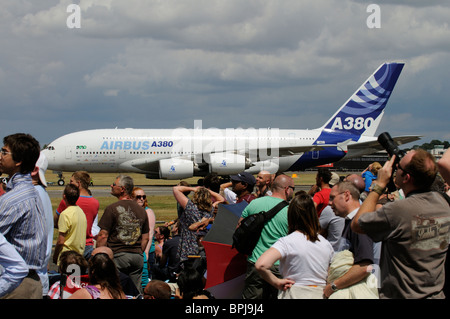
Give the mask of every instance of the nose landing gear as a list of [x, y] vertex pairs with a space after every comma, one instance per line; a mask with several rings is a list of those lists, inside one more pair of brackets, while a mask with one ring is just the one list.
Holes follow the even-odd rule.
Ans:
[[58, 182], [56, 183], [60, 186], [64, 186], [65, 185], [65, 181], [63, 175], [63, 173], [61, 172], [57, 172], [57, 174], [59, 178]]

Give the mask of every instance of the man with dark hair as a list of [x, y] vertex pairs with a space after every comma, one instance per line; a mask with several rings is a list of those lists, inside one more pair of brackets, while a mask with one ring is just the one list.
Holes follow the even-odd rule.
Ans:
[[381, 288], [380, 293], [380, 298], [445, 298], [443, 288], [445, 279], [444, 264], [448, 248], [450, 212], [450, 206], [441, 194], [429, 190], [437, 174], [437, 167], [434, 157], [423, 149], [416, 149], [405, 154], [398, 163], [394, 181], [397, 187], [402, 189], [407, 198], [385, 204], [379, 209], [375, 210], [376, 203], [380, 195], [384, 193], [392, 175], [395, 161], [395, 154], [378, 172], [378, 178], [353, 220], [351, 226], [355, 232], [364, 233], [377, 242], [382, 241], [382, 249], [380, 263]]
[[329, 184], [332, 177], [331, 171], [327, 168], [319, 168], [316, 177], [316, 184], [312, 186], [308, 194], [312, 196], [319, 217], [320, 217], [322, 210], [328, 205], [329, 201], [329, 197], [331, 189], [330, 184]]
[[[11, 155], [12, 159], [18, 166], [18, 171], [23, 174], [31, 173], [34, 169], [37, 161], [40, 155], [40, 147], [39, 142], [35, 139], [31, 135], [22, 133], [19, 133], [7, 136], [3, 140], [4, 144], [4, 148], [6, 152], [10, 151], [9, 154]], [[7, 172], [3, 170], [4, 173], [8, 173]]]
[[118, 201], [106, 207], [98, 225], [101, 229], [97, 238], [97, 247], [103, 246], [107, 246], [111, 248], [114, 254], [114, 261], [118, 269], [124, 273], [130, 276], [139, 291], [142, 292], [142, 274], [144, 263], [143, 253], [149, 240], [149, 225], [147, 213], [143, 207], [139, 206], [132, 196], [134, 185], [133, 179], [129, 176], [123, 175], [119, 175], [111, 186], [111, 194], [119, 199]]
[[74, 184], [67, 184], [64, 190], [63, 197], [67, 207], [60, 215], [58, 222], [59, 235], [58, 236], [53, 258], [54, 263], [59, 264], [59, 257], [61, 252], [72, 250], [77, 252], [82, 255], [84, 253], [85, 245], [85, 240], [87, 224], [86, 217], [84, 213], [80, 207], [76, 205], [79, 195], [79, 190]]
[[19, 133], [7, 136], [3, 140], [4, 144], [0, 153], [0, 172], [7, 174], [10, 178], [6, 188], [6, 193], [0, 197], [0, 231], [6, 239], [17, 251], [27, 264], [29, 272], [20, 285], [5, 298], [31, 298], [42, 299], [42, 285], [36, 270], [45, 268], [46, 252], [46, 232], [45, 217], [42, 202], [37, 191], [32, 184], [31, 173], [34, 169], [40, 154], [40, 146], [38, 141], [29, 134]]
[[236, 195], [236, 203], [241, 203], [239, 202], [245, 201], [249, 203], [257, 197], [252, 194], [256, 181], [255, 177], [252, 174], [245, 172], [238, 173], [240, 174], [230, 176], [232, 184], [232, 190]]
[[[79, 195], [80, 193], [78, 188], [74, 185], [73, 184], [69, 184], [65, 186], [64, 193], [63, 192], [64, 199], [69, 206], [70, 206], [76, 205], [77, 199], [78, 201]], [[71, 185], [73, 186], [68, 186]]]

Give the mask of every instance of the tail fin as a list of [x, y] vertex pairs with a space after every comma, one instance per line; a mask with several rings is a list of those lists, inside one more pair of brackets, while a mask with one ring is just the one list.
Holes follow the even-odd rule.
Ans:
[[393, 89], [405, 63], [383, 63], [350, 98], [330, 119], [322, 128], [345, 133], [349, 133], [355, 135], [373, 136], [374, 135], [384, 113], [384, 109], [387, 103]]

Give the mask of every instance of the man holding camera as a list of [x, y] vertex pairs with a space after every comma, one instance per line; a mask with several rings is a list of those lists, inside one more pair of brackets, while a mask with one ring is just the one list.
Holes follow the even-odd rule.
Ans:
[[[372, 189], [353, 220], [351, 226], [353, 231], [366, 234], [375, 242], [382, 241], [382, 248], [380, 264], [380, 298], [444, 298], [443, 288], [445, 279], [444, 264], [449, 243], [450, 206], [440, 193], [428, 191], [437, 174], [437, 167], [434, 157], [424, 150], [419, 149], [408, 152], [403, 157], [402, 154], [393, 155], [378, 172], [378, 178]], [[404, 191], [406, 198], [389, 203], [375, 211], [375, 206], [379, 197], [385, 190], [395, 169], [397, 169], [394, 180], [396, 186]]]

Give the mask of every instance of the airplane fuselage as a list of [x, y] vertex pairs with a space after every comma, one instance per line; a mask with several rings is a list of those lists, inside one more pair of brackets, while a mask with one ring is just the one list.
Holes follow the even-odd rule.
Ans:
[[[234, 174], [246, 169], [249, 173], [256, 173], [263, 169], [276, 173], [291, 170], [300, 170], [312, 165], [305, 162], [300, 163], [298, 159], [310, 152], [311, 163], [318, 165], [327, 163], [343, 157], [346, 152], [335, 150], [335, 158], [320, 158], [321, 151], [297, 152], [303, 147], [310, 147], [314, 143], [319, 146], [326, 142], [317, 140], [321, 132], [317, 130], [248, 129], [207, 129], [203, 130], [189, 129], [101, 129], [77, 132], [66, 135], [55, 140], [44, 150], [49, 162], [49, 169], [56, 171], [71, 171], [84, 170], [92, 172], [131, 172], [147, 174], [148, 177], [173, 179], [184, 178], [186, 173], [174, 172], [171, 164], [180, 160], [195, 163], [193, 170], [193, 176], [203, 176], [214, 171], [220, 174]], [[160, 167], [161, 161], [166, 161], [169, 165], [166, 171]]]

